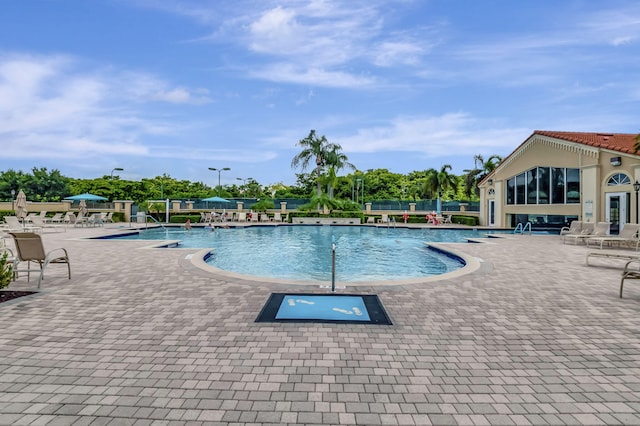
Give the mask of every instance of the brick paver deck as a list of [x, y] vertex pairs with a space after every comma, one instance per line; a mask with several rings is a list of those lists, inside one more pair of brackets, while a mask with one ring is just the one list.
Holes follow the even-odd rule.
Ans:
[[[184, 258], [196, 249], [145, 249], [142, 241], [85, 241], [78, 237], [113, 231], [106, 229], [70, 229], [65, 233], [43, 233], [46, 248], [67, 247], [72, 261], [72, 280], [66, 280], [63, 267], [50, 265], [40, 294], [0, 304], [0, 424], [22, 425], [181, 424], [310, 424], [413, 425], [640, 424], [640, 286], [630, 281], [621, 300], [617, 296], [622, 261], [593, 261], [598, 266], [584, 266], [585, 246], [562, 245], [558, 236], [511, 236], [481, 244], [456, 244], [459, 249], [482, 260], [482, 267], [474, 273], [453, 279], [414, 285], [348, 288], [344, 292], [378, 293], [395, 325], [269, 324], [253, 322], [272, 291], [302, 292], [319, 291], [317, 287], [258, 283], [216, 276], [195, 267]], [[11, 288], [31, 289], [23, 275]]]

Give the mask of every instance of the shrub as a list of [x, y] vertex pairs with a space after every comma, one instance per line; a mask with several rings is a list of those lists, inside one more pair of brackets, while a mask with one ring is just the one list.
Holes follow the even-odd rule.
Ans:
[[114, 222], [124, 222], [125, 220], [125, 216], [124, 212], [114, 212], [112, 216], [113, 223]]
[[461, 224], [471, 226], [477, 226], [479, 223], [479, 218], [474, 216], [453, 215], [452, 218], [452, 223]]
[[13, 276], [12, 264], [6, 262], [9, 254], [9, 252], [5, 250], [0, 257], [0, 288], [4, 288], [8, 287], [12, 280]]
[[183, 214], [179, 215], [172, 215], [170, 218], [170, 223], [185, 223], [188, 219], [193, 223], [198, 223], [201, 217], [198, 213], [198, 215], [191, 214], [191, 215], [186, 214]]

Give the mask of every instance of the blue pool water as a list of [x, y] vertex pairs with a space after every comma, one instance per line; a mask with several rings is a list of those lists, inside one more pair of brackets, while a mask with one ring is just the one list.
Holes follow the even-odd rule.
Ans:
[[164, 239], [181, 240], [180, 247], [191, 248], [213, 248], [212, 254], [207, 259], [208, 264], [223, 270], [252, 276], [294, 280], [331, 281], [332, 242], [336, 243], [336, 282], [359, 282], [409, 279], [437, 275], [456, 270], [464, 266], [462, 260], [428, 248], [424, 242], [466, 242], [468, 238], [482, 238], [488, 232], [472, 230], [385, 228], [354, 226], [253, 226], [217, 230], [213, 232], [207, 229], [195, 228], [189, 231], [175, 228], [143, 230], [138, 234], [121, 237], [127, 239]]

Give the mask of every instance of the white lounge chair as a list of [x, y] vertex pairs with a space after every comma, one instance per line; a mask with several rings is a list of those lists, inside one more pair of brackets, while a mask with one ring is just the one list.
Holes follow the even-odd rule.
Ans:
[[586, 240], [588, 246], [591, 245], [599, 245], [601, 250], [605, 244], [609, 246], [615, 244], [619, 246], [624, 245], [633, 248], [633, 247], [638, 248], [639, 240], [638, 234], [640, 229], [640, 225], [636, 224], [628, 224], [630, 223], [624, 225], [624, 226], [618, 235], [612, 235], [593, 237]]
[[45, 222], [39, 217], [33, 217], [32, 220], [32, 224], [37, 227], [39, 227], [42, 229], [54, 229], [58, 230], [61, 229], [65, 231], [66, 231], [66, 225], [57, 223], [49, 223]]
[[274, 214], [273, 221], [276, 222], [282, 222], [282, 218], [281, 213], [277, 212], [275, 213]]
[[576, 220], [572, 221], [569, 227], [562, 227], [560, 232], [560, 236], [562, 237], [566, 235], [573, 235], [580, 234], [582, 230], [582, 226], [583, 222], [581, 221]]
[[601, 238], [609, 235], [610, 226], [610, 222], [599, 222], [594, 225], [591, 223], [582, 223], [582, 230], [580, 234], [568, 234], [564, 235], [563, 241], [565, 244], [567, 240], [573, 240], [575, 245], [579, 241], [588, 243], [588, 240], [594, 238]]
[[246, 222], [246, 212], [239, 212], [238, 214], [237, 221], [240, 222]]
[[260, 216], [260, 221], [263, 222], [270, 222], [268, 214], [264, 213], [263, 212]]
[[26, 225], [25, 223], [21, 223], [16, 216], [5, 216], [4, 219], [8, 226], [7, 230], [11, 232], [38, 232], [41, 228], [37, 226]]

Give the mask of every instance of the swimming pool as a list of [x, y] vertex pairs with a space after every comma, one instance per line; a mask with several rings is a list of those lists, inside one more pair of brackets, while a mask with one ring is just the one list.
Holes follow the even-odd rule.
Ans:
[[465, 242], [470, 238], [482, 238], [487, 231], [439, 229], [382, 228], [357, 226], [254, 226], [214, 230], [195, 228], [189, 231], [178, 228], [159, 228], [144, 230], [137, 234], [120, 237], [126, 239], [180, 240], [179, 248], [209, 248], [213, 249], [206, 259], [207, 264], [222, 270], [249, 276], [301, 281], [324, 282], [331, 281], [332, 242], [336, 244], [336, 281], [355, 283], [401, 280], [438, 275], [457, 270], [466, 264], [460, 257], [429, 248], [425, 243], [434, 242]]

